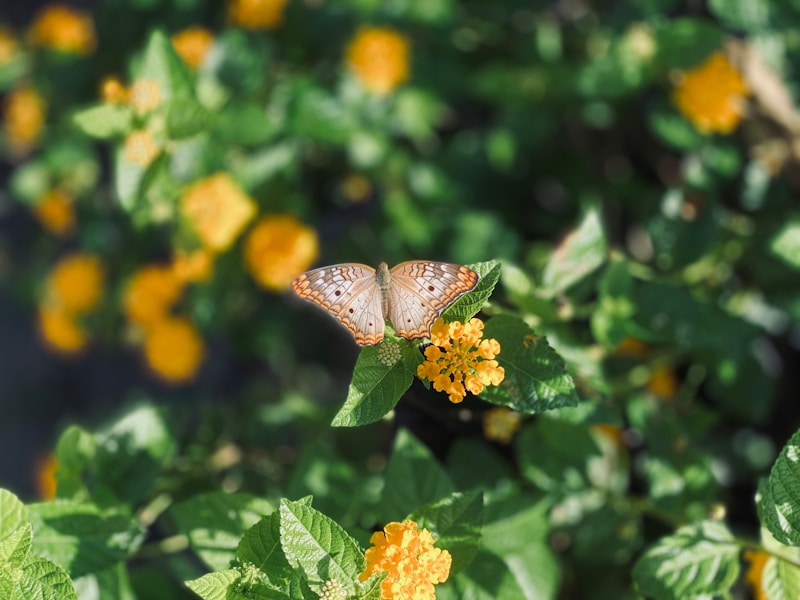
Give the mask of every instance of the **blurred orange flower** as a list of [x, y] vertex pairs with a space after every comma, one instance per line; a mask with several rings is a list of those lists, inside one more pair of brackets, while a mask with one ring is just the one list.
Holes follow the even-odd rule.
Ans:
[[177, 53], [187, 65], [196, 70], [202, 63], [214, 43], [214, 36], [208, 29], [198, 26], [193, 26], [185, 29], [173, 35], [171, 39], [173, 45]]
[[61, 4], [54, 4], [46, 6], [40, 10], [29, 30], [29, 38], [32, 44], [51, 48], [61, 52], [84, 55], [92, 52], [97, 44], [93, 22], [90, 14]]
[[0, 26], [0, 66], [4, 65], [12, 60], [19, 53], [19, 44], [13, 33], [8, 27]]
[[260, 219], [250, 232], [244, 245], [244, 258], [247, 267], [256, 281], [266, 289], [277, 291], [288, 289], [293, 279], [308, 269], [316, 259], [318, 254], [318, 240], [315, 230], [299, 222], [293, 215], [269, 215]]
[[744, 109], [744, 100], [749, 91], [742, 77], [722, 52], [716, 52], [705, 62], [694, 69], [682, 72], [672, 98], [680, 111], [701, 133], [731, 133], [741, 121]]
[[145, 168], [159, 155], [161, 150], [148, 130], [138, 130], [130, 133], [126, 138], [124, 144], [124, 155], [126, 160], [143, 168]]
[[104, 78], [101, 84], [101, 97], [105, 102], [118, 103], [125, 103], [129, 102], [129, 92], [117, 77], [110, 76], [105, 78]]
[[4, 127], [11, 151], [17, 155], [25, 154], [35, 146], [42, 132], [45, 123], [47, 106], [44, 100], [35, 88], [28, 86], [16, 89], [10, 92], [6, 99], [4, 115]]
[[104, 291], [104, 274], [102, 264], [98, 257], [88, 253], [75, 253], [62, 258], [56, 265], [49, 276], [48, 287], [48, 298], [56, 305], [68, 313], [79, 314], [92, 310], [99, 303]]
[[647, 386], [648, 391], [657, 396], [663, 399], [669, 399], [674, 397], [679, 390], [680, 384], [672, 369], [664, 366], [656, 366], [651, 371]]
[[365, 88], [378, 94], [388, 94], [409, 78], [410, 47], [408, 39], [404, 36], [389, 28], [364, 27], [360, 29], [347, 48], [346, 57], [348, 65]]
[[498, 407], [488, 410], [483, 417], [483, 426], [484, 436], [487, 440], [496, 441], [502, 444], [509, 444], [520, 427], [522, 418], [520, 413], [504, 407]]
[[48, 304], [39, 306], [38, 317], [38, 327], [43, 340], [51, 349], [63, 354], [75, 354], [84, 348], [88, 340], [87, 334], [78, 322], [74, 314], [67, 312], [61, 307]]
[[66, 236], [74, 232], [75, 228], [75, 216], [72, 197], [67, 192], [62, 189], [53, 189], [39, 199], [33, 207], [34, 214], [43, 226], [49, 231], [59, 236]]
[[59, 467], [59, 463], [54, 454], [50, 453], [38, 460], [35, 467], [35, 479], [38, 495], [41, 500], [46, 501], [54, 499], [56, 495], [57, 485], [55, 474]]
[[152, 327], [158, 322], [168, 317], [170, 311], [179, 298], [182, 291], [182, 284], [175, 275], [172, 268], [158, 265], [148, 265], [136, 272], [129, 280], [123, 292], [123, 310], [127, 318], [133, 323], [145, 329]]
[[287, 0], [230, 0], [228, 6], [228, 15], [231, 21], [235, 24], [248, 29], [263, 29], [267, 30], [274, 29], [282, 23], [284, 10]]
[[768, 600], [769, 597], [766, 592], [762, 582], [764, 567], [771, 556], [765, 552], [746, 550], [743, 555], [744, 559], [750, 564], [745, 575], [745, 580], [750, 588], [752, 593], [753, 600]]
[[207, 281], [212, 276], [214, 261], [214, 255], [209, 251], [205, 249], [198, 249], [190, 252], [177, 251], [173, 257], [172, 268], [175, 275], [176, 279], [184, 283]]
[[199, 181], [188, 187], [181, 198], [181, 209], [184, 216], [191, 224], [205, 247], [214, 252], [226, 251], [234, 242], [248, 222], [252, 219], [256, 212], [255, 202], [242, 190], [229, 174], [221, 172]]
[[185, 318], [174, 317], [162, 319], [154, 323], [147, 333], [144, 343], [145, 357], [150, 368], [165, 380], [172, 383], [180, 383], [191, 379], [196, 375], [204, 355], [204, 348], [202, 339], [193, 323]]

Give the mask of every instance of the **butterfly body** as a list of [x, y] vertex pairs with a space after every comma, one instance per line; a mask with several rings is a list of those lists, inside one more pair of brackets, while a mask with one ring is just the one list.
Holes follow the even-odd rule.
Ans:
[[454, 264], [429, 261], [407, 261], [390, 269], [382, 262], [376, 270], [364, 264], [348, 263], [319, 268], [307, 272], [295, 279], [291, 285], [297, 295], [316, 304], [333, 316], [352, 333], [357, 345], [373, 345], [379, 343], [384, 338], [385, 320], [389, 319], [398, 335], [410, 340], [428, 337], [432, 324], [443, 310], [463, 294], [473, 289], [478, 281], [478, 275], [469, 268]]

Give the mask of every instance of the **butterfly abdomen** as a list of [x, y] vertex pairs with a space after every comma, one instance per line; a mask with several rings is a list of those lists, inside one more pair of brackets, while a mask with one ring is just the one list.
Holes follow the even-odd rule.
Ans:
[[376, 272], [376, 279], [381, 295], [381, 302], [383, 317], [385, 320], [389, 314], [389, 304], [391, 284], [391, 275], [388, 266], [385, 262], [381, 262]]

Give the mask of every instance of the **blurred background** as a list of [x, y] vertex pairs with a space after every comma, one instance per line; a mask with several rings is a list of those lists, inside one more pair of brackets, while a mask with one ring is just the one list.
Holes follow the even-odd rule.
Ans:
[[[37, 479], [60, 430], [73, 421], [93, 427], [144, 398], [172, 412], [178, 440], [212, 454], [228, 441], [248, 448], [269, 447], [271, 476], [287, 479], [303, 441], [321, 432], [343, 400], [358, 351], [346, 330], [287, 291], [292, 278], [315, 265], [436, 258], [464, 264], [491, 259], [504, 260], [504, 279], [488, 311], [520, 314], [565, 355], [583, 397], [613, 404], [635, 389], [680, 402], [689, 398], [717, 429], [712, 440], [728, 458], [731, 509], [754, 523], [754, 482], [799, 423], [795, 397], [800, 336], [800, 213], [797, 202], [798, 120], [796, 106], [800, 7], [797, 3], [655, 0], [625, 2], [398, 0], [232, 0], [100, 0], [65, 4], [4, 2], [0, 14], [0, 86], [4, 92], [0, 211], [0, 484], [31, 500], [42, 493]], [[443, 448], [457, 436], [481, 436], [480, 418], [459, 418], [459, 407], [428, 408], [438, 396], [415, 384], [397, 419]], [[560, 263], [566, 235], [588, 221], [595, 214], [602, 239], [574, 264]], [[357, 455], [359, 444], [380, 448], [390, 426], [381, 424], [357, 432], [326, 432]], [[624, 263], [645, 291], [631, 291], [609, 265]], [[464, 406], [478, 416], [485, 408], [472, 397]]]

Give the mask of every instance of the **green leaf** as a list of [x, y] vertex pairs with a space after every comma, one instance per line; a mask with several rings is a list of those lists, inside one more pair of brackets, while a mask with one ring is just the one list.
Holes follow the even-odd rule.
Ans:
[[664, 69], [676, 68], [681, 69], [696, 67], [713, 53], [722, 47], [725, 33], [711, 21], [691, 18], [663, 19], [656, 30], [656, 34], [658, 53], [658, 60]]
[[750, 32], [757, 32], [780, 24], [778, 3], [774, 3], [769, 0], [749, 0], [745, 2], [740, 2], [736, 0], [708, 0], [708, 10], [723, 23], [734, 29]]
[[188, 535], [191, 547], [205, 563], [215, 570], [222, 570], [227, 568], [235, 557], [240, 540], [245, 532], [273, 510], [273, 506], [266, 500], [244, 493], [227, 493], [222, 490], [198, 495], [174, 506], [170, 511], [180, 530]]
[[[68, 574], [58, 565], [42, 557], [29, 555], [22, 568], [23, 576], [16, 584], [20, 595], [17, 597], [21, 600], [37, 599], [42, 598], [48, 600], [79, 600]], [[17, 596], [8, 596], [10, 600]]]
[[94, 505], [60, 501], [28, 505], [34, 533], [33, 550], [61, 566], [76, 578], [88, 573], [98, 572], [126, 558], [136, 551], [144, 538], [144, 528], [134, 519], [125, 515], [102, 511]]
[[740, 568], [739, 561], [740, 548], [724, 524], [712, 521], [704, 521], [679, 528], [673, 535], [663, 538], [644, 553], [634, 565], [633, 574], [634, 580], [640, 592], [656, 599], [694, 596], [704, 594], [725, 594], [738, 578]]
[[790, 600], [800, 597], [800, 568], [789, 562], [773, 556], [768, 559], [763, 569], [760, 582], [761, 588], [766, 594], [766, 598], [770, 600]]
[[55, 455], [58, 461], [58, 468], [55, 474], [57, 485], [57, 495], [62, 498], [73, 498], [83, 491], [83, 499], [88, 499], [89, 494], [84, 482], [84, 475], [95, 455], [96, 449], [94, 435], [76, 425], [70, 425], [59, 438], [55, 450]]
[[133, 112], [130, 106], [126, 104], [103, 103], [77, 112], [73, 117], [74, 123], [88, 136], [100, 139], [109, 139], [115, 137], [120, 137], [130, 132], [133, 126]]
[[542, 281], [544, 287], [541, 291], [549, 297], [565, 292], [569, 288], [580, 282], [599, 268], [606, 261], [607, 244], [598, 209], [592, 206], [585, 214], [579, 226], [564, 238], [553, 253], [544, 270]]
[[630, 327], [630, 318], [635, 314], [636, 308], [630, 299], [633, 283], [629, 270], [629, 264], [625, 261], [620, 260], [610, 263], [601, 277], [598, 287], [598, 299], [597, 304], [591, 315], [591, 324], [592, 332], [596, 339], [608, 348], [616, 348], [623, 339], [631, 334]]
[[773, 254], [790, 266], [796, 269], [800, 269], [800, 219], [795, 218], [784, 224], [778, 233], [774, 236], [770, 242], [770, 249]]
[[499, 279], [501, 267], [499, 261], [494, 260], [466, 265], [477, 273], [480, 278], [474, 289], [460, 297], [443, 311], [441, 315], [447, 322], [456, 321], [465, 322], [479, 312], [492, 293]]
[[28, 555], [30, 551], [32, 543], [32, 528], [30, 523], [27, 523], [0, 541], [0, 569], [4, 563], [11, 567], [20, 567]]
[[[416, 368], [422, 358], [416, 346], [403, 341], [395, 341], [387, 338], [378, 346], [367, 346], [362, 349], [355, 364], [352, 378], [345, 403], [333, 419], [332, 425], [336, 427], [348, 427], [364, 425], [378, 421], [394, 407], [405, 392], [411, 385]], [[386, 364], [390, 359], [381, 357], [388, 354], [393, 344], [401, 357], [392, 364]]]
[[306, 84], [298, 86], [294, 109], [291, 118], [291, 126], [296, 134], [316, 140], [333, 144], [345, 144], [356, 129], [356, 123], [351, 113], [347, 112], [337, 98], [322, 88], [315, 85]]
[[258, 146], [268, 141], [278, 133], [281, 124], [274, 120], [263, 106], [253, 103], [231, 103], [225, 107], [214, 122], [215, 136], [225, 143], [247, 146]]
[[800, 429], [792, 437], [783, 448], [772, 468], [763, 490], [759, 503], [759, 515], [762, 523], [776, 540], [788, 546], [800, 546], [800, 513], [797, 509], [800, 504]]
[[437, 586], [436, 593], [437, 600], [534, 600], [534, 597], [526, 595], [514, 576], [503, 561], [495, 555], [482, 549], [470, 564], [467, 570], [458, 574], [444, 584]]
[[[82, 576], [73, 580], [75, 590], [80, 600], [138, 600], [133, 589], [128, 572], [127, 563], [120, 562], [102, 571]], [[163, 599], [163, 596], [151, 595], [150, 600]]]
[[166, 110], [166, 122], [167, 134], [169, 138], [175, 140], [189, 137], [206, 130], [213, 121], [214, 115], [210, 113], [194, 99], [186, 98], [179, 98], [169, 103]]
[[365, 582], [357, 582], [357, 587], [356, 598], [359, 600], [382, 600], [382, 590], [381, 585], [386, 576], [386, 572], [377, 573], [368, 578]]
[[292, 569], [282, 549], [280, 539], [280, 519], [277, 511], [264, 518], [246, 532], [242, 538], [236, 551], [237, 558], [244, 563], [250, 563], [266, 574], [270, 581], [277, 581], [283, 579], [290, 579], [292, 575]]
[[535, 423], [522, 429], [515, 439], [515, 451], [523, 476], [542, 490], [553, 493], [568, 494], [589, 488], [592, 484], [589, 478], [589, 464], [592, 458], [601, 456], [601, 450], [586, 424], [575, 424], [547, 417], [540, 417]]
[[440, 464], [427, 447], [404, 428], [398, 432], [388, 463], [385, 476], [386, 482], [383, 492], [381, 504], [381, 513], [385, 522], [398, 521], [404, 516], [409, 514], [421, 505], [439, 500], [453, 493], [453, 486]]
[[192, 86], [188, 68], [175, 51], [171, 41], [162, 31], [153, 31], [149, 37], [142, 57], [133, 67], [133, 79], [138, 80], [148, 80], [157, 82], [162, 105], [166, 105], [175, 99], [192, 97]]
[[452, 556], [451, 576], [461, 571], [473, 560], [481, 540], [481, 528], [483, 520], [483, 494], [477, 490], [463, 493], [455, 493], [448, 497], [421, 507], [408, 516], [421, 527], [430, 530], [436, 540], [435, 547], [447, 550]]
[[337, 579], [351, 596], [355, 591], [354, 582], [366, 566], [366, 561], [363, 553], [356, 542], [333, 520], [304, 503], [281, 500], [280, 509], [280, 538], [284, 553], [290, 564], [303, 572], [312, 588], [317, 588], [330, 579]]
[[505, 377], [500, 386], [487, 386], [479, 396], [494, 404], [510, 407], [519, 412], [538, 413], [566, 406], [578, 405], [578, 398], [572, 377], [568, 372], [563, 358], [552, 349], [545, 338], [536, 336], [533, 330], [522, 320], [511, 316], [499, 315], [487, 320], [484, 330], [484, 339], [496, 339], [502, 348], [496, 359], [505, 371]]
[[699, 148], [707, 143], [707, 137], [702, 134], [688, 121], [674, 109], [665, 107], [659, 108], [649, 111], [647, 117], [649, 127], [661, 141], [679, 150], [693, 150]]
[[7, 539], [13, 533], [28, 523], [28, 510], [18, 497], [11, 492], [7, 490], [0, 488], [0, 541]]
[[241, 571], [238, 569], [228, 569], [223, 571], [218, 571], [207, 574], [199, 578], [185, 582], [186, 586], [199, 596], [205, 600], [227, 600], [231, 597], [228, 594], [230, 587], [241, 579]]

